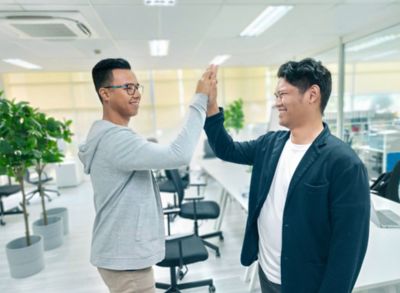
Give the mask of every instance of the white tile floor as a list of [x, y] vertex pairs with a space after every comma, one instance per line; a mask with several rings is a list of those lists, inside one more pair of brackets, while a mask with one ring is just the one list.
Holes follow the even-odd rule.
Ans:
[[[90, 182], [85, 182], [75, 188], [60, 189], [61, 196], [50, 195], [54, 199], [47, 204], [47, 208], [60, 207], [67, 207], [69, 212], [70, 234], [65, 237], [63, 246], [53, 250], [45, 252], [45, 269], [36, 275], [23, 279], [12, 279], [9, 274], [5, 251], [6, 243], [23, 235], [24, 228], [22, 215], [5, 216], [6, 226], [0, 226], [0, 293], [35, 292], [48, 293], [61, 292], [87, 293], [94, 292], [107, 292], [96, 270], [89, 262], [90, 244], [92, 223], [94, 218], [94, 212], [91, 187]], [[221, 243], [217, 240], [210, 240], [221, 246], [221, 258], [217, 258], [211, 250], [209, 259], [205, 262], [189, 266], [189, 272], [184, 281], [213, 277], [218, 292], [240, 293], [248, 292], [248, 284], [243, 281], [245, 269], [239, 264], [239, 257], [246, 214], [235, 203], [231, 203], [228, 207], [225, 220], [222, 228], [224, 232], [225, 240]], [[192, 221], [177, 219], [172, 226], [173, 232], [190, 232], [192, 228]], [[29, 206], [30, 219], [31, 223], [38, 218], [41, 211], [40, 198], [36, 197]], [[219, 188], [212, 180], [206, 190], [206, 195], [218, 200], [219, 194]], [[169, 270], [156, 267], [155, 271], [156, 279], [165, 282], [169, 282]], [[20, 195], [13, 195], [3, 201], [6, 209], [16, 206], [20, 200]], [[212, 230], [214, 222], [210, 221], [202, 224], [200, 229], [207, 232]], [[207, 286], [199, 289], [186, 290], [183, 292], [208, 292]]]
[[[47, 204], [47, 208], [60, 207], [67, 207], [69, 211], [70, 234], [65, 237], [63, 246], [53, 250], [45, 252], [45, 266], [44, 270], [33, 276], [23, 279], [12, 279], [9, 274], [5, 251], [6, 243], [23, 235], [24, 229], [22, 215], [5, 216], [6, 226], [0, 226], [0, 293], [23, 293], [27, 292], [54, 293], [81, 293], [108, 292], [96, 270], [89, 262], [91, 231], [94, 215], [91, 182], [85, 182], [75, 188], [60, 189], [61, 197], [52, 195], [53, 201]], [[207, 261], [189, 266], [189, 273], [183, 280], [187, 281], [212, 277], [218, 293], [244, 293], [249, 292], [247, 283], [243, 281], [245, 270], [240, 264], [239, 259], [245, 223], [246, 215], [235, 202], [229, 202], [222, 227], [225, 239], [222, 243], [217, 240], [210, 240], [220, 246], [222, 258], [216, 258], [212, 250]], [[172, 225], [173, 233], [188, 232], [192, 231], [192, 222], [178, 218]], [[220, 187], [214, 182], [210, 180], [204, 196], [219, 201]], [[37, 196], [29, 206], [30, 219], [31, 223], [39, 217], [41, 210], [39, 198]], [[169, 270], [155, 267], [155, 273], [157, 281], [169, 282]], [[5, 209], [11, 208], [17, 205], [21, 198], [18, 194], [4, 199]], [[377, 289], [362, 292], [366, 293], [400, 293], [400, 288], [389, 289]], [[200, 228], [203, 233], [213, 230], [214, 222], [203, 222]], [[204, 287], [199, 289], [185, 290], [183, 292], [193, 293], [208, 292], [208, 288]], [[196, 190], [190, 190], [190, 194], [195, 194]], [[163, 195], [164, 198], [170, 198], [170, 195]], [[261, 292], [258, 288], [252, 292]]]

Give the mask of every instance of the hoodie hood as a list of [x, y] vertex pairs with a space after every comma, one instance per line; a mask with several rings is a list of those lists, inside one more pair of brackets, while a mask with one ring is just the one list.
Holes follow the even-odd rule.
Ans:
[[87, 141], [79, 146], [79, 150], [78, 154], [79, 158], [84, 166], [84, 172], [89, 175], [93, 159], [96, 153], [98, 146], [107, 133], [107, 135], [116, 132], [120, 130], [119, 126], [105, 120], [100, 120], [93, 123], [88, 135]]

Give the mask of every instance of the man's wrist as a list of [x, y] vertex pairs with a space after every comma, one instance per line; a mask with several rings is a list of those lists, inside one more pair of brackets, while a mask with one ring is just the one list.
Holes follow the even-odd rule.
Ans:
[[219, 113], [219, 108], [217, 104], [215, 103], [216, 104], [208, 105], [207, 110], [207, 117], [213, 116], [214, 115], [218, 113]]

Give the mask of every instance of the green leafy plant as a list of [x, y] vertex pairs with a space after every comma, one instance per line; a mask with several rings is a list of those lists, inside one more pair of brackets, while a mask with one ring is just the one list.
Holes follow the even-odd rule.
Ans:
[[67, 142], [71, 142], [72, 132], [70, 131], [71, 119], [63, 122], [57, 120], [52, 117], [47, 117], [46, 114], [38, 112], [36, 116], [36, 120], [40, 125], [40, 136], [38, 137], [37, 152], [37, 156], [35, 162], [35, 169], [38, 175], [38, 187], [41, 199], [44, 224], [47, 225], [48, 223], [44, 194], [44, 188], [42, 184], [42, 177], [44, 169], [48, 163], [54, 163], [61, 162], [64, 156], [58, 146], [58, 140], [62, 140]]
[[27, 246], [31, 245], [28, 216], [29, 216], [26, 205], [26, 196], [24, 182], [24, 175], [29, 167], [34, 165], [37, 159], [40, 158], [40, 153], [38, 150], [38, 143], [41, 136], [41, 127], [38, 121], [36, 120], [38, 111], [32, 107], [26, 102], [18, 102], [8, 100], [3, 97], [3, 92], [0, 92], [0, 174], [6, 174], [14, 177], [21, 187], [22, 197], [21, 207], [23, 211]]
[[229, 131], [230, 129], [234, 129], [237, 134], [244, 126], [244, 119], [243, 104], [243, 100], [240, 98], [228, 105], [224, 111], [224, 116], [225, 118], [224, 123], [224, 127]]

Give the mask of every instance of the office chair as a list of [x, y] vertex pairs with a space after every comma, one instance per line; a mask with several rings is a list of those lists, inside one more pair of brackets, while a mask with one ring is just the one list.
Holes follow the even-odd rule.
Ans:
[[398, 161], [391, 172], [391, 175], [385, 192], [384, 197], [393, 201], [400, 203], [399, 191], [400, 177], [400, 161]]
[[[178, 196], [180, 209], [179, 216], [183, 218], [190, 219], [194, 221], [194, 233], [202, 239], [204, 245], [216, 251], [216, 256], [219, 257], [220, 255], [219, 247], [205, 240], [205, 239], [218, 236], [220, 240], [223, 240], [223, 236], [222, 231], [218, 231], [210, 233], [203, 235], [199, 235], [199, 227], [198, 220], [218, 219], [220, 212], [220, 208], [218, 204], [214, 201], [210, 201], [202, 200], [205, 198], [200, 196], [190, 197], [185, 197], [181, 178], [177, 169], [172, 170], [166, 170], [166, 171], [172, 179]], [[185, 200], [191, 202], [182, 202]]]
[[391, 172], [387, 172], [380, 174], [378, 178], [376, 178], [370, 187], [370, 191], [382, 197], [386, 198], [395, 202], [400, 203], [399, 191], [400, 177], [400, 161], [398, 161]]
[[[168, 208], [174, 207], [178, 207], [178, 196], [176, 192], [176, 189], [170, 174], [169, 172], [165, 172], [165, 176], [160, 176], [156, 177], [157, 183], [159, 187], [160, 192], [167, 193], [172, 193], [173, 195], [174, 203], [173, 205], [169, 205]], [[191, 179], [189, 166], [185, 166], [185, 170], [182, 170], [178, 171], [182, 181], [183, 188], [186, 189], [189, 187], [196, 187], [197, 189], [197, 194], [200, 195], [200, 188], [206, 186], [208, 182], [191, 182]]]
[[[197, 236], [193, 234], [177, 235], [171, 235], [170, 230], [170, 215], [173, 214], [180, 213], [178, 208], [166, 210], [163, 212], [167, 216], [168, 226], [168, 235], [166, 238], [166, 252], [165, 259], [156, 265], [163, 267], [168, 267], [170, 270], [170, 278], [171, 284], [156, 282], [156, 288], [168, 290], [164, 292], [178, 293], [181, 292], [180, 290], [200, 287], [208, 285], [210, 293], [215, 292], [215, 288], [212, 279], [201, 280], [183, 283], [178, 283], [177, 279], [181, 280], [185, 276], [181, 272], [183, 266], [198, 262], [208, 260], [208, 253], [201, 239]], [[180, 273], [178, 277], [177, 276], [177, 267]]]
[[[40, 196], [39, 183], [39, 179], [34, 178], [36, 179], [31, 178], [31, 173], [27, 170], [24, 177], [25, 181], [31, 184], [36, 186], [36, 189], [28, 193], [27, 194], [27, 204], [29, 204], [29, 202], [34, 196], [38, 192]], [[45, 197], [47, 198], [50, 203], [51, 199], [50, 196], [45, 192], [51, 192], [56, 193], [59, 197], [60, 193], [60, 192], [56, 190], [52, 189], [45, 188], [44, 185], [48, 182], [53, 180], [53, 178], [48, 176], [46, 172], [44, 171], [43, 170], [41, 180], [43, 192]]]
[[3, 197], [7, 197], [11, 195], [15, 194], [21, 191], [21, 189], [19, 185], [13, 185], [12, 186], [11, 181], [9, 178], [9, 183], [6, 185], [0, 186], [0, 225], [4, 225], [6, 224], [3, 219], [4, 215], [19, 214], [23, 212], [17, 207], [14, 208], [6, 211], [4, 210]]

